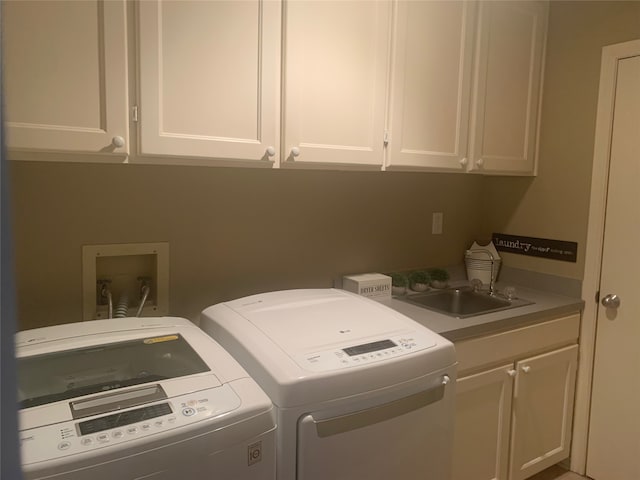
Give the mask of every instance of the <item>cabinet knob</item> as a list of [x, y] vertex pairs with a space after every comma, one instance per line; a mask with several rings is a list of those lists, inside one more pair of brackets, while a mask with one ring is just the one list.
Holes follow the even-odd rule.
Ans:
[[123, 137], [121, 136], [114, 136], [112, 139], [112, 145], [117, 148], [119, 148], [124, 147], [125, 143], [125, 141]]
[[292, 157], [298, 157], [300, 154], [300, 149], [297, 147], [293, 147], [290, 152]]
[[479, 158], [475, 163], [478, 168], [482, 168], [484, 166], [484, 162], [483, 158]]
[[442, 381], [442, 385], [447, 385], [450, 381], [450, 377], [448, 375], [444, 375]]
[[525, 365], [521, 367], [522, 371], [525, 373], [529, 373], [531, 369], [531, 367], [527, 365]]
[[274, 147], [272, 146], [268, 146], [266, 150], [266, 154], [268, 157], [272, 157], [275, 155], [276, 151]]
[[463, 167], [466, 167], [468, 164], [468, 160], [467, 158], [463, 158], [459, 160], [459, 164]]
[[517, 371], [515, 369], [511, 369], [507, 371], [508, 376], [512, 377], [512, 378], [516, 376], [517, 375]]

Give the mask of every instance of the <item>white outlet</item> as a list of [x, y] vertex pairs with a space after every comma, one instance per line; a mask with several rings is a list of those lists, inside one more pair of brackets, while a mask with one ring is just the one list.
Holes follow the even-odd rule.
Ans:
[[432, 215], [432, 234], [442, 234], [443, 232], [443, 213], [441, 212], [434, 212]]

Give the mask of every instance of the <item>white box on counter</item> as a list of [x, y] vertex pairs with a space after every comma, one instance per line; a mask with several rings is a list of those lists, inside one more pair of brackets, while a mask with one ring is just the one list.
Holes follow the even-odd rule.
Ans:
[[367, 273], [362, 274], [343, 276], [342, 289], [376, 300], [383, 300], [391, 298], [391, 277], [380, 273]]

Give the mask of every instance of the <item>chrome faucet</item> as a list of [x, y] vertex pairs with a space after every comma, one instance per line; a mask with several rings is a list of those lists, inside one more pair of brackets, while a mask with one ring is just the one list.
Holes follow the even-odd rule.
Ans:
[[466, 250], [466, 256], [470, 256], [472, 254], [476, 252], [483, 253], [489, 256], [491, 264], [490, 276], [489, 293], [490, 296], [494, 296], [495, 294], [494, 290], [495, 288], [494, 271], [495, 259], [491, 251], [484, 249], [476, 249], [472, 250]]

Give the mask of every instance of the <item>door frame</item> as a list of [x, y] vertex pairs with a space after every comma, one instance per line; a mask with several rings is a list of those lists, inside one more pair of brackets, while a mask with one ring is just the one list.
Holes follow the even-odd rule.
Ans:
[[640, 55], [640, 39], [603, 47], [601, 64], [592, 171], [585, 264], [582, 292], [582, 298], [586, 301], [582, 316], [579, 365], [576, 392], [576, 401], [574, 413], [574, 423], [573, 440], [570, 469], [584, 475], [586, 470], [590, 412], [598, 305], [595, 299], [600, 287], [600, 280], [604, 235], [611, 143], [618, 61], [624, 58]]

